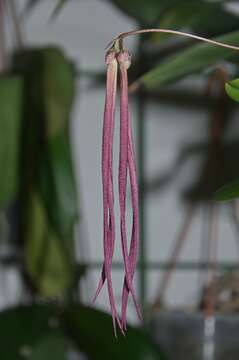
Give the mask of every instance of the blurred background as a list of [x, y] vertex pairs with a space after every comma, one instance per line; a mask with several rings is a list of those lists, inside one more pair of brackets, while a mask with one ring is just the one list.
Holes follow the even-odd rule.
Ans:
[[[189, 354], [192, 359], [238, 359], [239, 348], [237, 338], [239, 330], [238, 303], [239, 210], [237, 200], [221, 203], [213, 200], [214, 193], [224, 185], [239, 178], [238, 162], [239, 134], [237, 105], [225, 92], [225, 83], [238, 77], [238, 52], [169, 35], [154, 34], [131, 37], [124, 42], [132, 54], [132, 64], [129, 71], [130, 83], [137, 84], [129, 96], [136, 149], [140, 199], [140, 249], [135, 284], [144, 315], [144, 324], [139, 323], [131, 299], [128, 310], [129, 330], [126, 337], [114, 339], [106, 287], [102, 292], [93, 307], [91, 302], [100, 276], [103, 257], [102, 234], [101, 137], [105, 90], [105, 47], [118, 33], [139, 28], [157, 27], [185, 31], [236, 45], [239, 41], [239, 1], [181, 0], [64, 0], [0, 0], [0, 132], [1, 136], [0, 153], [1, 178], [0, 189], [0, 331], [2, 359], [175, 359], [182, 359]], [[118, 310], [120, 306], [124, 271], [118, 236], [112, 274]], [[119, 115], [117, 110], [114, 157], [115, 189], [117, 193]], [[131, 225], [131, 203], [128, 195], [127, 220]], [[237, 87], [235, 99], [239, 99]]]

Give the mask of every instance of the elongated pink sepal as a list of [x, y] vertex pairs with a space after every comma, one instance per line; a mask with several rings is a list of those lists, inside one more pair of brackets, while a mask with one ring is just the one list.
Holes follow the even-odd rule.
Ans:
[[[121, 235], [121, 241], [125, 272], [125, 277], [122, 295], [122, 320], [121, 320], [123, 329], [126, 329], [126, 313], [129, 293], [131, 293], [136, 310], [139, 318], [142, 319], [140, 308], [138, 303], [133, 285], [133, 278], [135, 272], [139, 238], [138, 225], [138, 196], [135, 161], [131, 127], [129, 115], [128, 94], [128, 85], [127, 70], [130, 65], [130, 56], [127, 51], [123, 51], [118, 54], [118, 59], [120, 71], [120, 144], [119, 167], [119, 193], [120, 213]], [[127, 178], [128, 169], [130, 174], [131, 189], [131, 193], [133, 209], [133, 224], [130, 251], [128, 254], [126, 219], [126, 209], [125, 204], [126, 200]]]
[[112, 161], [113, 157], [112, 153], [113, 149], [114, 120], [115, 114], [115, 105], [117, 81], [117, 62], [115, 52], [111, 51], [106, 54], [107, 72], [107, 76], [106, 95], [104, 117], [102, 143], [102, 176], [103, 198], [103, 226], [104, 262], [100, 281], [93, 300], [95, 301], [103, 286], [105, 281], [107, 281], [108, 292], [113, 322], [114, 331], [116, 335], [116, 321], [121, 329], [121, 324], [118, 318], [112, 282], [111, 273], [112, 261], [114, 252], [115, 238], [115, 224], [114, 205], [113, 184]]

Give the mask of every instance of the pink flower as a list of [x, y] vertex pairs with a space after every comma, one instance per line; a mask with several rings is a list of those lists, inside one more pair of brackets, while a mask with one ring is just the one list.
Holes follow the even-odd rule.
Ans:
[[[136, 170], [131, 125], [128, 106], [128, 87], [127, 70], [130, 65], [130, 56], [128, 52], [123, 50], [119, 52], [111, 50], [106, 54], [107, 74], [106, 95], [104, 117], [102, 147], [102, 174], [103, 196], [104, 229], [103, 233], [104, 253], [104, 262], [101, 277], [94, 299], [94, 302], [103, 287], [105, 281], [107, 281], [109, 299], [112, 315], [114, 330], [116, 334], [116, 321], [123, 332], [126, 328], [126, 315], [129, 293], [131, 293], [139, 318], [141, 318], [140, 308], [137, 302], [133, 285], [133, 281], [136, 265], [139, 236], [138, 195]], [[121, 322], [118, 318], [112, 283], [111, 272], [115, 241], [114, 191], [113, 188], [113, 142], [116, 94], [117, 86], [117, 78], [118, 64], [120, 71], [120, 139], [119, 162], [119, 194], [120, 216], [121, 242], [122, 251], [124, 262], [125, 276], [122, 294], [122, 307]], [[128, 171], [130, 176], [132, 206], [133, 208], [133, 219], [130, 250], [128, 252], [126, 221], [125, 217], [126, 209], [126, 197], [127, 181]]]

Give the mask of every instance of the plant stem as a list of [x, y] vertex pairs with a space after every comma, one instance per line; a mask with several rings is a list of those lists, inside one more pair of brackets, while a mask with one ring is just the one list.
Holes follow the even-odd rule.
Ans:
[[110, 44], [121, 41], [125, 38], [131, 36], [148, 33], [164, 33], [186, 37], [212, 44], [218, 46], [230, 49], [239, 51], [239, 47], [237, 46], [228, 44], [203, 37], [188, 33], [175, 30], [167, 29], [154, 28], [152, 29], [148, 29], [134, 30], [126, 32], [121, 33], [116, 37], [112, 40]]

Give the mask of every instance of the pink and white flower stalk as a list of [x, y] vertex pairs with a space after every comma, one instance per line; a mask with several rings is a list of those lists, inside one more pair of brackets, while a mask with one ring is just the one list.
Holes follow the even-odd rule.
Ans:
[[[112, 315], [114, 330], [116, 334], [116, 321], [123, 332], [126, 328], [126, 313], [129, 293], [131, 293], [139, 318], [141, 318], [140, 308], [137, 302], [133, 282], [136, 265], [139, 236], [138, 194], [134, 149], [128, 103], [128, 86], [127, 71], [131, 62], [129, 53], [124, 50], [118, 52], [115, 50], [109, 50], [106, 56], [107, 74], [106, 95], [104, 117], [102, 147], [102, 173], [103, 195], [104, 230], [103, 234], [104, 252], [104, 261], [101, 278], [94, 299], [95, 301], [103, 286], [105, 281], [107, 281], [109, 299]], [[118, 66], [120, 75], [120, 138], [119, 161], [119, 195], [120, 217], [121, 241], [122, 252], [124, 261], [125, 276], [122, 293], [122, 308], [121, 321], [119, 320], [116, 307], [111, 275], [111, 270], [114, 251], [115, 239], [114, 193], [113, 186], [113, 146], [114, 124]], [[126, 220], [126, 194], [128, 171], [130, 176], [132, 206], [133, 208], [133, 219], [130, 249], [128, 252]]]
[[[136, 166], [131, 125], [128, 102], [128, 84], [127, 71], [130, 65], [131, 61], [129, 52], [123, 49], [123, 39], [129, 36], [147, 33], [166, 33], [174, 35], [178, 35], [209, 43], [215, 46], [219, 46], [239, 51], [238, 46], [223, 43], [198, 36], [174, 30], [164, 29], [144, 29], [121, 33], [111, 42], [112, 48], [106, 53], [107, 75], [106, 95], [104, 116], [102, 150], [102, 172], [103, 194], [104, 232], [103, 231], [104, 254], [104, 261], [101, 278], [94, 299], [95, 300], [99, 294], [106, 280], [107, 283], [109, 299], [112, 315], [114, 331], [116, 335], [116, 321], [123, 333], [126, 329], [126, 313], [129, 295], [131, 293], [138, 316], [141, 318], [140, 308], [137, 302], [133, 285], [133, 281], [136, 265], [139, 240], [138, 190], [137, 185]], [[115, 242], [114, 192], [113, 187], [113, 141], [114, 129], [115, 107], [118, 67], [120, 76], [120, 139], [119, 162], [119, 194], [120, 216], [121, 244], [124, 263], [125, 276], [122, 293], [122, 299], [121, 320], [119, 320], [116, 307], [112, 282], [111, 273]], [[130, 248], [128, 252], [126, 220], [126, 193], [128, 172], [130, 180], [133, 217]], [[136, 89], [140, 84], [140, 80], [134, 84], [133, 88]]]

